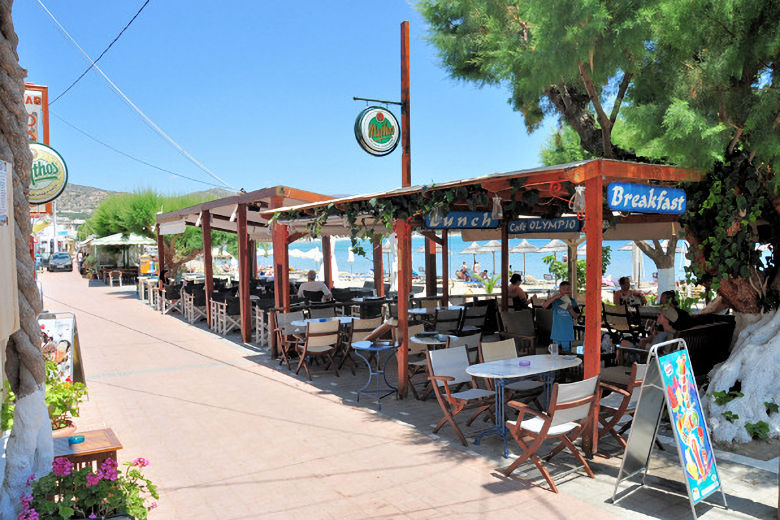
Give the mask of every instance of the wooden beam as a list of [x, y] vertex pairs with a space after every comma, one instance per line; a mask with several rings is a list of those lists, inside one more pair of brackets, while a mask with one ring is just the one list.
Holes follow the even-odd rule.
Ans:
[[203, 238], [204, 256], [205, 292], [205, 299], [207, 323], [209, 327], [212, 325], [211, 304], [212, 293], [214, 289], [213, 276], [212, 244], [211, 235], [211, 216], [209, 210], [204, 210], [201, 215], [201, 226]]
[[287, 243], [288, 245], [303, 237], [308, 235], [308, 233], [298, 232], [297, 233], [293, 233], [288, 235], [287, 238]]
[[394, 226], [398, 241], [398, 261], [399, 265], [397, 278], [398, 290], [397, 308], [398, 312], [398, 334], [402, 341], [397, 350], [398, 374], [398, 391], [400, 397], [406, 397], [408, 390], [408, 319], [411, 267], [410, 262], [411, 232], [409, 224], [404, 220], [400, 219], [395, 221]]
[[503, 221], [501, 225], [501, 295], [502, 299], [501, 304], [501, 311], [508, 311], [509, 294], [508, 296], [509, 278], [508, 270], [509, 262], [509, 248], [508, 225], [508, 221]]
[[436, 244], [433, 240], [426, 236], [425, 241], [425, 249], [424, 253], [425, 261], [425, 274], [426, 296], [431, 297], [435, 297], [437, 294], [436, 257]]
[[323, 264], [324, 278], [325, 278], [324, 282], [330, 290], [333, 288], [333, 278], [331, 258], [331, 240], [330, 236], [323, 236], [321, 240], [322, 244]]
[[419, 233], [428, 239], [432, 241], [438, 245], [441, 246], [443, 242], [441, 238], [438, 237], [434, 231], [428, 230], [423, 230], [419, 231]]
[[[411, 187], [410, 128], [410, 76], [409, 53], [409, 22], [405, 21], [401, 23], [401, 109], [402, 115], [401, 120], [402, 174], [402, 187]], [[402, 375], [408, 373], [405, 368]]]
[[252, 334], [251, 321], [251, 316], [250, 283], [249, 279], [250, 267], [249, 240], [247, 232], [247, 208], [246, 204], [239, 204], [237, 209], [238, 237], [238, 257], [240, 313], [241, 334], [244, 343], [250, 343]]
[[374, 284], [377, 297], [384, 297], [384, 280], [383, 265], [382, 242], [382, 235], [374, 234], [372, 237], [373, 263], [374, 271]]
[[449, 270], [449, 266], [448, 259], [449, 261], [448, 238], [448, 230], [444, 229], [442, 232], [441, 244], [442, 248], [442, 306], [446, 308], [449, 304], [449, 286], [448, 282]]

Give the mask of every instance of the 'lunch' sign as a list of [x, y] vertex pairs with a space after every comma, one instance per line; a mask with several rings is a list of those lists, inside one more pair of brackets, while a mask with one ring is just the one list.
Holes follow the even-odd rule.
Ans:
[[608, 185], [607, 192], [608, 205], [610, 209], [620, 211], [631, 212], [665, 214], [683, 214], [686, 209], [686, 194], [682, 189], [618, 182], [613, 182]]

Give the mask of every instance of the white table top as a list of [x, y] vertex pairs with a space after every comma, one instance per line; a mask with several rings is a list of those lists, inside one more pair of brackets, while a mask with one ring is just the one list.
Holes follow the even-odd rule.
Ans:
[[[321, 318], [309, 318], [311, 319], [299, 320], [290, 321], [290, 325], [297, 327], [306, 327], [307, 323], [314, 322], [320, 322]], [[341, 316], [334, 318], [326, 318], [327, 321], [338, 319], [341, 324], [348, 324], [352, 322], [354, 318], [345, 316]]]
[[[465, 371], [470, 375], [478, 377], [495, 378], [513, 378], [529, 376], [578, 366], [582, 363], [582, 360], [576, 356], [570, 356], [533, 355], [510, 359], [477, 364], [469, 366]], [[530, 361], [530, 366], [520, 366], [519, 361]]]
[[465, 307], [457, 305], [453, 305], [445, 308], [428, 309], [423, 307], [421, 308], [413, 308], [408, 310], [409, 314], [420, 315], [434, 315], [437, 310], [441, 311], [442, 310], [463, 310]]
[[409, 339], [413, 342], [428, 345], [442, 345], [446, 344], [446, 334], [439, 334], [435, 336], [413, 336]]

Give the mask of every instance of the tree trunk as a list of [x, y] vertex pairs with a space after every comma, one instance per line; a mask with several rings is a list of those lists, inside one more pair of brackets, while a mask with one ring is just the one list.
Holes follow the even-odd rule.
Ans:
[[31, 226], [27, 196], [32, 158], [27, 139], [27, 114], [23, 103], [25, 70], [19, 68], [16, 50], [18, 39], [15, 33], [11, 14], [12, 0], [0, 2], [0, 67], [3, 73], [0, 77], [0, 159], [13, 164], [13, 207], [15, 222], [15, 247], [20, 327], [9, 339], [6, 348], [5, 372], [17, 399], [14, 415], [15, 421], [5, 452], [6, 463], [0, 494], [0, 518], [15, 518], [20, 496], [25, 490], [26, 479], [31, 473], [44, 474], [50, 472], [53, 452], [50, 423], [44, 400], [45, 365], [40, 350], [40, 331], [37, 320], [41, 307], [40, 296], [34, 278], [34, 268], [29, 249]]
[[[714, 440], [725, 443], [742, 442], [749, 442], [752, 438], [744, 426], [749, 423], [756, 424], [761, 421], [769, 424], [769, 437], [780, 438], [780, 413], [767, 413], [766, 401], [780, 404], [780, 392], [777, 383], [780, 376], [780, 311], [776, 310], [762, 315], [747, 315], [743, 321], [753, 321], [740, 332], [728, 359], [710, 372], [710, 382], [707, 394], [702, 400], [712, 435]], [[723, 391], [728, 392], [738, 384], [743, 397], [738, 397], [722, 405], [717, 405], [711, 393]], [[723, 415], [726, 411], [738, 416], [730, 421]]]
[[658, 240], [653, 240], [652, 247], [643, 241], [633, 241], [641, 251], [652, 259], [658, 270], [658, 295], [666, 291], [675, 289], [674, 268], [675, 252], [677, 244], [677, 237], [671, 237], [667, 243], [667, 248], [665, 251]]

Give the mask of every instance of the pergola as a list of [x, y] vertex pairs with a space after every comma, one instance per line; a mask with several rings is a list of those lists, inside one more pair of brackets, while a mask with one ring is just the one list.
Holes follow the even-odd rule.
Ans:
[[[266, 219], [278, 214], [273, 228], [275, 274], [285, 277], [288, 270], [287, 245], [291, 236], [313, 232], [310, 224], [316, 221], [318, 235], [347, 235], [345, 216], [350, 205], [381, 199], [401, 198], [407, 196], [425, 196], [436, 190], [447, 190], [463, 187], [499, 198], [502, 206], [522, 199], [526, 191], [533, 190], [540, 196], [536, 202], [526, 207], [525, 215], [513, 214], [512, 218], [545, 216], [550, 214], [549, 204], [570, 198], [576, 186], [584, 186], [584, 226], [581, 230], [587, 239], [586, 252], [585, 378], [599, 374], [600, 362], [602, 240], [658, 238], [676, 233], [677, 217], [673, 215], [649, 214], [613, 214], [604, 219], [605, 184], [612, 181], [645, 182], [666, 186], [685, 181], [699, 181], [702, 172], [678, 167], [600, 159], [574, 163], [496, 174], [426, 186], [411, 186], [383, 192], [267, 209], [259, 213]], [[426, 289], [429, 296], [437, 294], [435, 268], [436, 243], [441, 246], [443, 305], [448, 303], [448, 228], [441, 229], [440, 234], [426, 224], [426, 215], [417, 214], [407, 219], [396, 219], [392, 224], [399, 243], [398, 324], [403, 343], [399, 347], [397, 356], [399, 384], [402, 393], [407, 389], [408, 333], [408, 308], [411, 283], [411, 230], [418, 229], [426, 238]], [[576, 258], [576, 244], [582, 240], [579, 229], [570, 233], [554, 233], [527, 235], [512, 230], [508, 219], [497, 219], [501, 222], [491, 229], [463, 229], [463, 240], [501, 239], [501, 283], [502, 309], [508, 306], [508, 261], [510, 236], [536, 236], [568, 238], [572, 256]], [[379, 296], [383, 293], [381, 239], [378, 235], [389, 232], [381, 219], [367, 212], [360, 219], [367, 230], [376, 233], [373, 240], [375, 284]], [[453, 208], [468, 207], [468, 200], [454, 202]], [[289, 295], [280, 305], [285, 311], [289, 310]], [[491, 204], [476, 209], [491, 213]], [[322, 212], [326, 210], [328, 218], [322, 219]], [[616, 225], [609, 226], [609, 221], [617, 221]]]
[[[260, 213], [272, 208], [330, 200], [331, 197], [285, 186], [275, 186], [246, 193], [242, 193], [202, 203], [185, 208], [157, 215], [157, 238], [158, 250], [162, 253], [164, 246], [163, 235], [183, 233], [187, 225], [201, 227], [203, 235], [206, 305], [208, 324], [212, 319], [210, 307], [211, 294], [214, 288], [213, 279], [211, 230], [236, 233], [238, 238], [239, 286], [241, 335], [244, 342], [251, 341], [251, 313], [249, 280], [255, 276], [256, 262], [256, 241], [272, 240], [267, 218]], [[276, 282], [277, 307], [283, 305], [280, 293], [279, 279], [288, 280], [289, 272], [286, 268], [281, 277], [277, 271]], [[279, 246], [279, 251], [283, 250], [286, 262], [287, 245], [303, 234], [286, 236], [287, 242]], [[163, 255], [159, 254], [159, 273], [164, 269]], [[326, 269], [329, 273], [330, 252], [325, 255]], [[286, 299], [289, 306], [289, 289], [284, 284]], [[323, 247], [331, 245], [328, 240], [323, 242]], [[274, 240], [274, 255], [277, 250], [277, 244]]]

